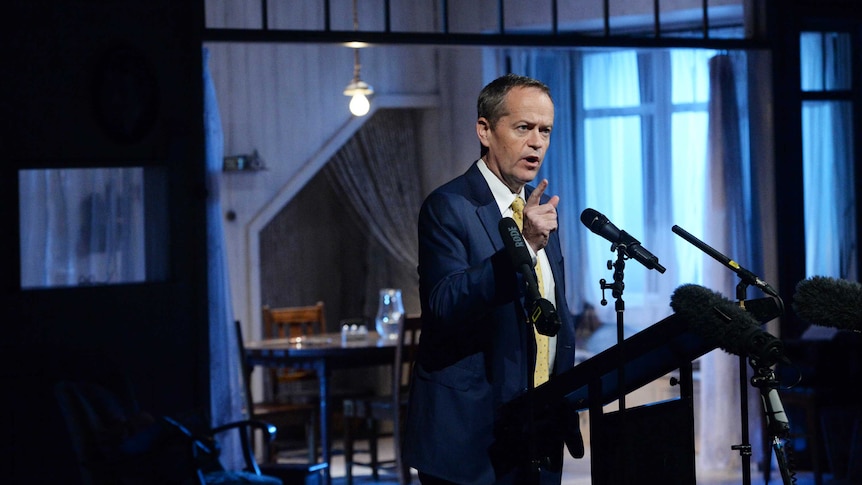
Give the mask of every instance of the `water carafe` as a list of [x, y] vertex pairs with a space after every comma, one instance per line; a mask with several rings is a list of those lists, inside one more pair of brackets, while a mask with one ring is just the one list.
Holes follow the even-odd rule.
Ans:
[[376, 329], [381, 339], [396, 339], [398, 334], [398, 330], [403, 318], [404, 310], [400, 289], [386, 288], [380, 290], [378, 311], [375, 321], [376, 325]]

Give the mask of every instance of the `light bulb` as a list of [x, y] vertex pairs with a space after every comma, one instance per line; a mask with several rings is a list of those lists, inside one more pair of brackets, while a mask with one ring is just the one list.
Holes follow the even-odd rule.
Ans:
[[370, 108], [370, 104], [368, 98], [363, 94], [354, 94], [351, 98], [349, 105], [350, 112], [356, 116], [364, 116], [369, 112]]

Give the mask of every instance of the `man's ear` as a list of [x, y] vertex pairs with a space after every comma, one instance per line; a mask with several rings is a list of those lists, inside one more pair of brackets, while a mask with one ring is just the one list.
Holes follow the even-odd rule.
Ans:
[[477, 119], [476, 128], [477, 135], [482, 145], [487, 147], [488, 145], [487, 137], [491, 129], [490, 124], [486, 118], [482, 117]]

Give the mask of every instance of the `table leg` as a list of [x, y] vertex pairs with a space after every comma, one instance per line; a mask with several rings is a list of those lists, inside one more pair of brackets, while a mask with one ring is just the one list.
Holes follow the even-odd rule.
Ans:
[[316, 364], [319, 379], [320, 409], [320, 423], [322, 460], [326, 465], [323, 471], [324, 485], [331, 485], [331, 468], [332, 458], [331, 445], [330, 426], [329, 403], [330, 399], [328, 382], [329, 380], [329, 370], [325, 358]]

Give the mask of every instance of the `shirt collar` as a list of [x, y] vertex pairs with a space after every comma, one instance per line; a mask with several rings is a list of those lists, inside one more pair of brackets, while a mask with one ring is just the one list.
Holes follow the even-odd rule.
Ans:
[[513, 194], [510, 190], [488, 167], [483, 159], [479, 159], [477, 162], [478, 169], [485, 179], [500, 210], [501, 214], [511, 213], [511, 204], [515, 197], [519, 196], [526, 201], [525, 192], [523, 186], [517, 194]]

